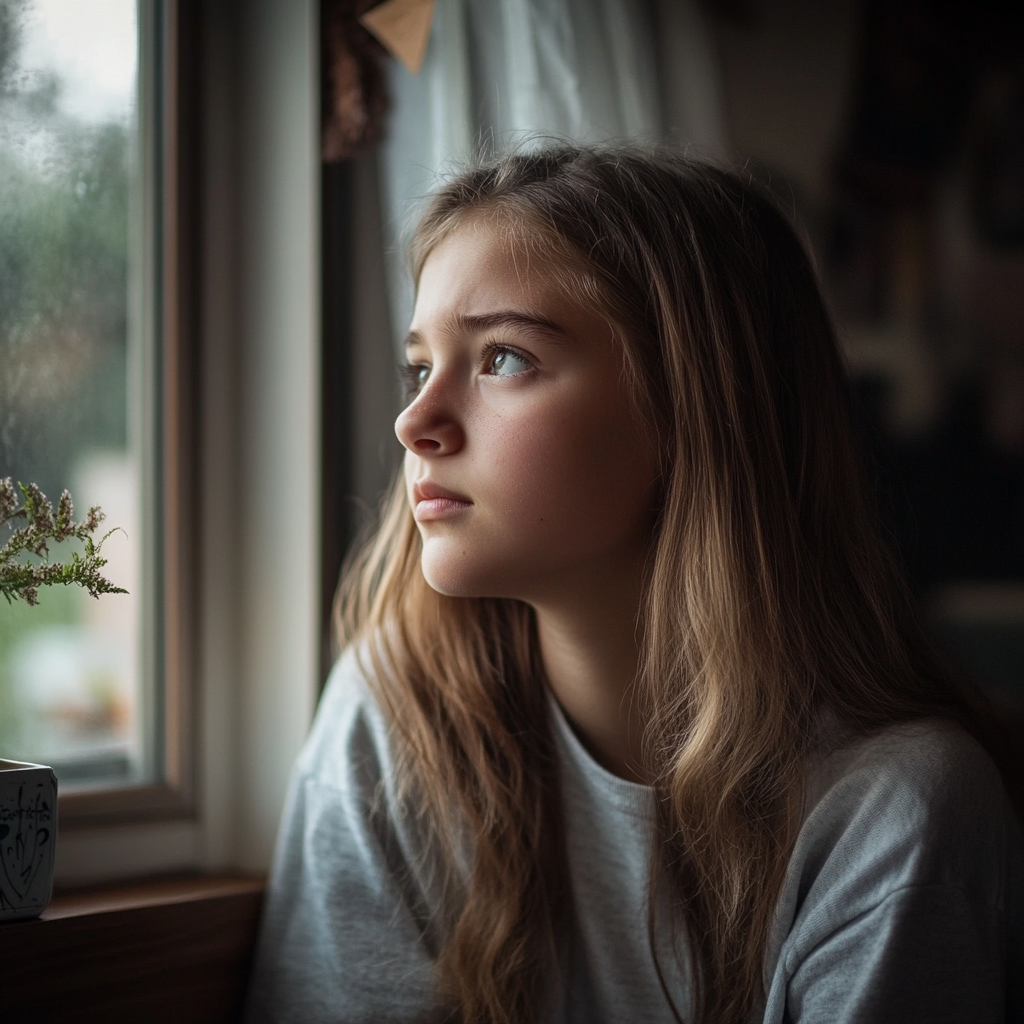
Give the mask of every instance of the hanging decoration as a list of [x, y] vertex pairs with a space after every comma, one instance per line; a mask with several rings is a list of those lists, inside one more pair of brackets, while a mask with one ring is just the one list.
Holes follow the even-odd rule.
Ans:
[[412, 75], [418, 75], [422, 65], [430, 35], [436, 0], [385, 0], [360, 17], [359, 22], [373, 34], [388, 51], [403, 64]]

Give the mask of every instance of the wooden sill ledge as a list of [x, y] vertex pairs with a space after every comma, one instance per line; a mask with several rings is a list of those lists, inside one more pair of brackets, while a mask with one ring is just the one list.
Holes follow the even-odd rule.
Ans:
[[223, 1024], [239, 1020], [265, 885], [262, 879], [234, 876], [167, 879], [58, 894], [40, 919], [0, 924], [0, 1015], [6, 1024], [33, 1022], [146, 1022], [150, 1024]]

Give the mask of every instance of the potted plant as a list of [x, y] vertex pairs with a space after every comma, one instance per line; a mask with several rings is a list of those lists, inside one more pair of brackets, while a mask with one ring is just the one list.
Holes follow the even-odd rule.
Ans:
[[[99, 507], [90, 508], [84, 521], [74, 521], [72, 496], [65, 489], [55, 512], [51, 503], [34, 483], [15, 487], [11, 478], [0, 478], [0, 526], [10, 534], [0, 548], [0, 593], [10, 604], [19, 599], [30, 605], [37, 605], [39, 588], [58, 584], [83, 587], [93, 598], [105, 593], [126, 593], [100, 574], [106, 563], [100, 549], [112, 530], [98, 540], [93, 537], [104, 517]], [[51, 899], [57, 824], [57, 780], [51, 767], [0, 759], [0, 920], [38, 916]], [[70, 561], [50, 561], [49, 546], [75, 540], [82, 543], [83, 551], [72, 551]]]

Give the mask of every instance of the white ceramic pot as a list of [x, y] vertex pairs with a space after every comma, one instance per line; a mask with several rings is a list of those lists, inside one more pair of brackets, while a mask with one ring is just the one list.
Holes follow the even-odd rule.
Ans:
[[57, 832], [57, 780], [51, 767], [0, 759], [0, 920], [35, 917], [42, 913], [51, 900]]

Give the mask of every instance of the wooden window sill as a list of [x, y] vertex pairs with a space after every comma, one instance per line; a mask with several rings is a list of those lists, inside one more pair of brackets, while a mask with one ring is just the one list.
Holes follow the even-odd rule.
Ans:
[[250, 877], [222, 876], [167, 879], [58, 894], [40, 919], [0, 924], [0, 1015], [6, 1024], [21, 1022], [120, 1022], [223, 1024], [239, 1020], [263, 896], [264, 880]]

